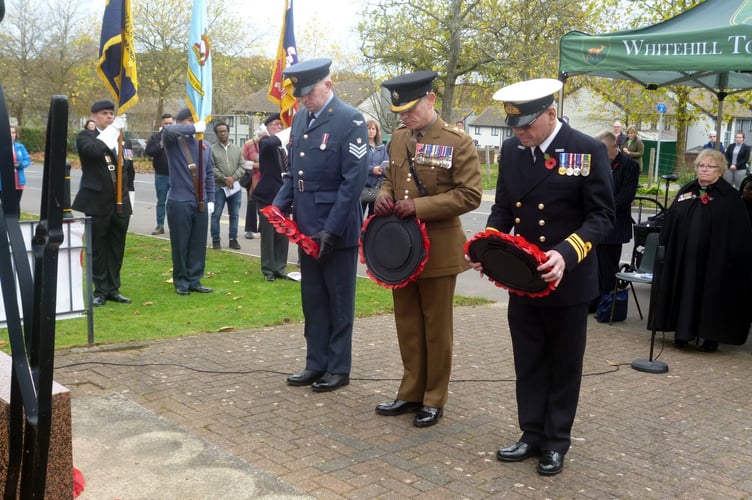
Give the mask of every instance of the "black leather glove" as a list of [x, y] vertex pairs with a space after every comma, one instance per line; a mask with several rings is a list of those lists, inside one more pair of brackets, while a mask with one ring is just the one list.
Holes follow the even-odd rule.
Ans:
[[316, 235], [316, 239], [318, 239], [320, 247], [318, 255], [318, 260], [324, 260], [333, 253], [337, 240], [337, 236], [330, 232], [326, 230], [320, 230]]

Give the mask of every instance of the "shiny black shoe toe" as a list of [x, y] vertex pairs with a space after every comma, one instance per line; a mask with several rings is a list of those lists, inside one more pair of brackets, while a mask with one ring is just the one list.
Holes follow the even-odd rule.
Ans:
[[333, 391], [349, 384], [349, 374], [334, 374], [326, 373], [312, 384], [312, 390], [315, 392], [328, 392]]
[[674, 347], [680, 348], [684, 348], [687, 347], [688, 343], [686, 340], [683, 340], [675, 339], [673, 343]]
[[297, 374], [292, 374], [287, 377], [287, 384], [293, 386], [306, 386], [311, 385], [324, 375], [324, 373], [317, 371], [306, 369], [301, 372]]
[[129, 304], [133, 301], [130, 299], [124, 296], [119, 293], [114, 293], [107, 296], [107, 300], [108, 300], [120, 303]]
[[417, 412], [422, 406], [422, 402], [410, 402], [398, 399], [392, 402], [386, 402], [378, 404], [375, 409], [377, 414], [385, 416], [395, 416], [404, 414], [408, 412]]
[[561, 472], [563, 468], [563, 462], [564, 456], [558, 452], [550, 450], [546, 450], [542, 452], [537, 468], [537, 472], [542, 475], [555, 475]]
[[428, 427], [434, 425], [439, 421], [443, 414], [443, 409], [439, 408], [423, 406], [418, 411], [413, 421], [413, 425], [416, 427]]
[[180, 295], [186, 296], [190, 294], [190, 291], [186, 288], [176, 288], [176, 293]]
[[104, 305], [106, 301], [106, 298], [102, 296], [94, 296], [93, 300], [92, 301], [92, 305], [95, 307], [99, 307]]
[[213, 289], [200, 285], [198, 286], [189, 288], [191, 292], [192, 291], [199, 293], [209, 293], [213, 292]]
[[718, 349], [718, 342], [705, 339], [703, 342], [699, 347], [698, 350], [702, 352], [716, 352]]
[[522, 441], [519, 441], [513, 445], [498, 449], [496, 456], [498, 460], [506, 462], [515, 462], [522, 461], [530, 457], [537, 456], [540, 454], [540, 450]]

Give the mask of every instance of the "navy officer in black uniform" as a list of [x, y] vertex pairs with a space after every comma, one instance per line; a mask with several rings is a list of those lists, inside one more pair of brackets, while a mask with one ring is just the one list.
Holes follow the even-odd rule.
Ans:
[[121, 285], [120, 273], [123, 261], [126, 237], [132, 206], [127, 190], [133, 186], [132, 150], [124, 144], [121, 185], [121, 207], [117, 206], [117, 194], [118, 137], [125, 124], [124, 117], [114, 115], [115, 104], [108, 100], [99, 100], [90, 107], [91, 118], [96, 124], [95, 130], [83, 129], [76, 138], [76, 147], [81, 163], [82, 172], [79, 190], [72, 205], [73, 209], [84, 213], [91, 218], [92, 266], [92, 280], [94, 288], [92, 306], [102, 306], [108, 300], [120, 303], [131, 303], [130, 299], [122, 295], [119, 290]]
[[305, 318], [304, 330], [307, 347], [306, 366], [302, 372], [288, 376], [287, 384], [297, 386], [311, 385], [314, 392], [332, 391], [348, 384], [351, 362], [358, 246], [362, 217], [360, 194], [366, 182], [368, 140], [364, 117], [360, 112], [339, 100], [332, 91], [332, 81], [329, 75], [330, 59], [316, 59], [295, 64], [284, 71], [285, 77], [292, 80], [295, 95], [305, 107], [296, 113], [291, 129], [289, 147], [289, 172], [272, 204], [286, 214], [290, 208], [301, 232], [312, 237], [320, 243], [320, 251], [316, 258], [300, 252], [302, 305]]
[[[497, 458], [502, 461], [520, 461], [532, 456], [540, 456], [537, 469], [540, 474], [551, 475], [561, 472], [564, 458], [571, 444], [570, 434], [578, 402], [585, 346], [589, 302], [598, 295], [597, 261], [593, 249], [610, 230], [614, 220], [614, 202], [609, 162], [604, 145], [599, 141], [573, 129], [558, 118], [553, 95], [563, 87], [557, 79], [539, 79], [513, 84], [498, 91], [493, 98], [504, 102], [507, 124], [514, 128], [515, 136], [502, 143], [495, 200], [486, 228], [515, 233], [538, 245], [549, 259], [538, 268], [544, 280], [555, 283], [556, 289], [547, 296], [535, 298], [510, 293], [508, 315], [515, 364], [518, 417], [522, 435], [516, 444], [498, 450]], [[471, 262], [472, 267], [482, 271], [481, 264]]]

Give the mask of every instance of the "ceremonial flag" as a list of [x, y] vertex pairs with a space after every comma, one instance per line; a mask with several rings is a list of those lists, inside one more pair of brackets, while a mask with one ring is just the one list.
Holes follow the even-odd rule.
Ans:
[[297, 100], [292, 94], [293, 88], [289, 78], [283, 80], [283, 70], [298, 62], [294, 32], [293, 11], [293, 0], [286, 2], [284, 18], [276, 57], [273, 69], [268, 95], [269, 100], [280, 105], [280, 117], [285, 127], [289, 127], [292, 121], [292, 117], [297, 109]]
[[118, 108], [117, 113], [122, 114], [138, 101], [137, 89], [138, 83], [133, 36], [133, 23], [130, 6], [130, 0], [108, 0], [105, 9], [102, 24], [97, 72], [114, 98]]
[[207, 31], [206, 8], [204, 0], [193, 0], [192, 19], [188, 44], [188, 65], [186, 86], [187, 90], [187, 102], [195, 121], [203, 120], [207, 122], [211, 121], [212, 103], [212, 69], [211, 46]]

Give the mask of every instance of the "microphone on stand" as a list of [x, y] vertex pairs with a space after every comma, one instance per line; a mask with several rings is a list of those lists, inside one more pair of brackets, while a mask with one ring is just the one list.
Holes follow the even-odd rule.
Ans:
[[648, 318], [652, 323], [650, 349], [648, 359], [634, 359], [630, 366], [637, 371], [656, 374], [667, 373], [669, 369], [668, 365], [664, 362], [653, 358], [654, 348], [654, 343], [657, 329], [656, 325], [657, 321], [654, 317], [655, 313], [655, 307], [660, 286], [660, 276], [662, 269], [665, 252], [665, 246], [659, 246], [656, 253], [653, 269], [653, 280], [651, 285]]

